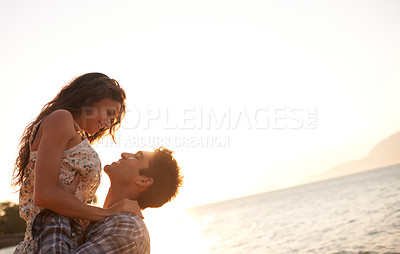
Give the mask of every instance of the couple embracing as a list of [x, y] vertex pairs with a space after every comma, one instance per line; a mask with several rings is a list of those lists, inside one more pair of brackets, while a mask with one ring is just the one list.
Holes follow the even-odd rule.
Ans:
[[124, 116], [126, 108], [125, 102], [126, 94], [117, 81], [101, 73], [88, 73], [74, 79], [60, 91], [54, 99], [45, 105], [36, 119], [27, 126], [21, 138], [20, 148], [14, 171], [14, 186], [19, 186], [19, 195], [20, 215], [27, 223], [24, 241], [18, 244], [14, 253], [150, 253], [150, 243], [149, 234], [143, 221], [141, 210], [150, 207], [160, 207], [175, 197], [182, 182], [180, 169], [170, 150], [163, 148], [154, 149], [154, 152], [142, 151], [134, 153], [122, 153], [120, 158], [103, 169], [109, 177], [111, 185], [102, 208], [91, 205], [100, 182], [102, 168], [100, 159], [91, 144], [109, 134], [113, 138]]

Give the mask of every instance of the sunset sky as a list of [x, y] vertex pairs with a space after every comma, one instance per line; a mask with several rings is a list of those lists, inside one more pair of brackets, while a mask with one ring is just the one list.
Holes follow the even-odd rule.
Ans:
[[[2, 82], [1, 114], [3, 118], [1, 154], [0, 201], [11, 200], [17, 202], [19, 197], [9, 187], [19, 139], [25, 126], [36, 117], [43, 105], [53, 98], [61, 88], [74, 77], [89, 72], [102, 72], [119, 81], [127, 94], [127, 116], [118, 132], [116, 145], [107, 140], [95, 146], [104, 165], [118, 159], [122, 151], [150, 150], [156, 146], [163, 145], [173, 150], [185, 176], [185, 184], [176, 202], [177, 206], [187, 207], [234, 198], [305, 183], [313, 176], [321, 174], [340, 163], [365, 157], [371, 148], [381, 140], [400, 130], [400, 32], [400, 1], [112, 1], [97, 1], [0, 1], [0, 66]], [[108, 188], [108, 180], [105, 173], [98, 193], [101, 203]]]

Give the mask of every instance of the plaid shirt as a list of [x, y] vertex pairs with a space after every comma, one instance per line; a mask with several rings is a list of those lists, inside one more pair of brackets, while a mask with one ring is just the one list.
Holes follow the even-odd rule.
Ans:
[[59, 215], [48, 210], [44, 210], [36, 216], [32, 228], [32, 233], [35, 244], [34, 253], [41, 253], [68, 254], [72, 253], [81, 254], [120, 253], [125, 253], [146, 254], [150, 253], [150, 240], [147, 228], [141, 218], [127, 213], [123, 213], [109, 216], [102, 220], [95, 223], [91, 223], [85, 233], [80, 225], [77, 221]]

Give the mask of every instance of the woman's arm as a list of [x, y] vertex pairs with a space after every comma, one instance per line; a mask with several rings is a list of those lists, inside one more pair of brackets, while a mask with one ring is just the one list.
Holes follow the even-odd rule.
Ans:
[[100, 220], [111, 214], [122, 212], [131, 212], [126, 210], [132, 209], [132, 205], [129, 201], [121, 202], [110, 208], [104, 209], [97, 207], [87, 205], [82, 202], [72, 194], [63, 189], [58, 183], [60, 169], [63, 153], [70, 141], [76, 137], [76, 131], [74, 127], [74, 121], [71, 114], [65, 110], [58, 110], [47, 116], [40, 126], [41, 131], [36, 162], [34, 170], [34, 203], [38, 206], [49, 209], [61, 215], [72, 218], [77, 218], [95, 221]]

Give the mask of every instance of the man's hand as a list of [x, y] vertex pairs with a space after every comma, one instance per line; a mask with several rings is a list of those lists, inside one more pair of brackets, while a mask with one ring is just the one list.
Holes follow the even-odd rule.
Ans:
[[62, 183], [60, 179], [58, 179], [58, 184], [61, 188], [67, 192], [72, 193], [70, 194], [75, 194], [75, 192], [79, 183], [80, 177], [80, 176], [78, 173], [74, 178], [71, 184], [69, 185]]

